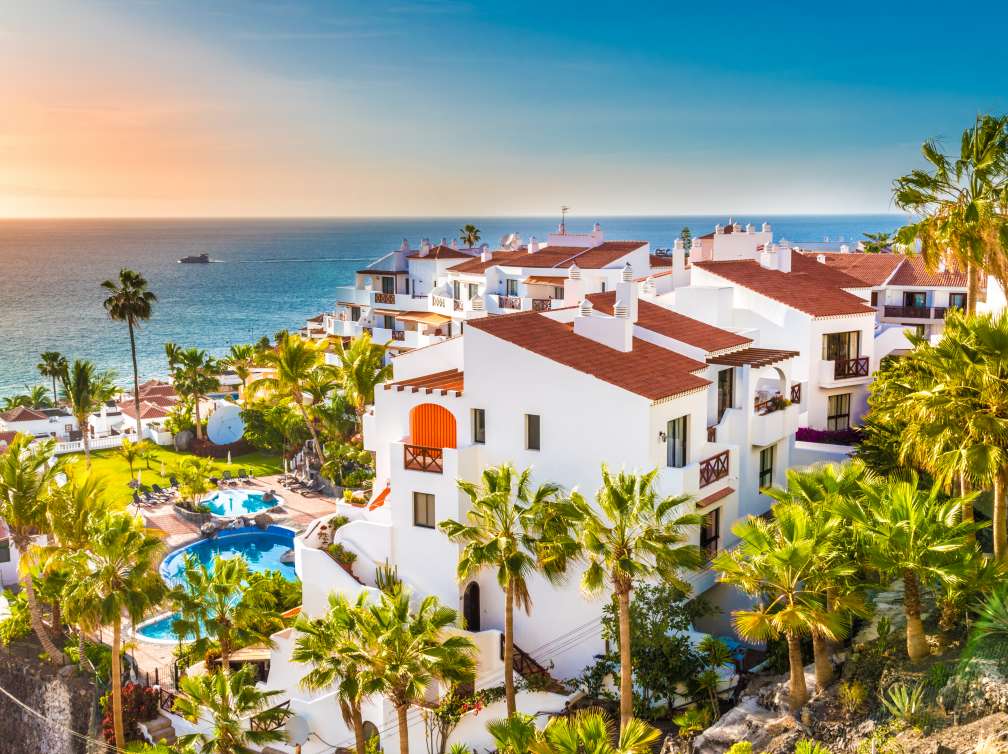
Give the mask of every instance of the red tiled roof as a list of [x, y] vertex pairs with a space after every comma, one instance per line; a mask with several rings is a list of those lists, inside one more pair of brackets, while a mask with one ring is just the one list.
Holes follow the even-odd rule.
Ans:
[[449, 268], [450, 271], [462, 273], [471, 273], [480, 274], [490, 267], [499, 264], [503, 264], [517, 255], [527, 255], [526, 251], [496, 251], [491, 254], [491, 259], [485, 262], [478, 256], [469, 260], [453, 266]]
[[[729, 218], [729, 222], [725, 223], [722, 229], [724, 234], [730, 234], [734, 232], [733, 227], [733, 223]], [[698, 237], [704, 239], [712, 239], [716, 235], [716, 231], [712, 231], [708, 233]]]
[[[638, 318], [636, 324], [645, 329], [702, 349], [710, 353], [733, 347], [751, 344], [750, 339], [691, 318], [659, 305], [645, 301], [638, 301]], [[607, 314], [612, 314], [616, 295], [615, 290], [603, 293], [591, 294], [587, 297], [595, 308]]]
[[673, 263], [673, 259], [672, 256], [666, 255], [658, 255], [653, 253], [649, 255], [649, 260], [651, 268], [660, 267], [658, 268], [667, 267], [671, 267]]
[[8, 445], [13, 442], [13, 441], [18, 434], [18, 432], [14, 431], [0, 431], [0, 447]]
[[452, 391], [460, 395], [464, 388], [464, 373], [456, 369], [452, 369], [426, 375], [409, 378], [384, 384], [384, 389], [388, 390], [394, 387], [400, 392], [407, 388], [415, 393], [423, 389], [428, 395], [437, 390], [444, 396], [448, 391]]
[[631, 351], [625, 353], [608, 347], [591, 339], [574, 334], [572, 327], [534, 311], [467, 321], [467, 328], [477, 329], [544, 357], [651, 400], [658, 400], [705, 387], [711, 383], [693, 373], [705, 368], [704, 364], [640, 339], [634, 338]]
[[527, 250], [494, 252], [490, 262], [481, 262], [478, 258], [452, 267], [451, 271], [469, 273], [481, 273], [491, 266], [498, 265], [528, 268], [546, 268], [565, 269], [574, 264], [583, 269], [603, 269], [648, 243], [644, 241], [607, 241], [592, 248], [551, 245], [542, 247], [539, 251], [529, 254]]
[[965, 288], [967, 284], [967, 275], [954, 266], [947, 267], [945, 272], [929, 271], [920, 255], [904, 258], [904, 262], [890, 281], [890, 285], [930, 287], [946, 287]]
[[820, 255], [826, 259], [823, 264], [832, 269], [838, 270], [860, 281], [864, 285], [875, 287], [883, 285], [903, 261], [903, 257], [895, 254], [853, 252], [847, 253], [804, 251], [801, 256], [817, 262]]
[[30, 421], [47, 420], [48, 416], [40, 412], [30, 408], [22, 406], [18, 406], [0, 414], [0, 420], [7, 422], [19, 422]]
[[529, 275], [523, 282], [527, 284], [537, 284], [544, 285], [563, 286], [567, 276]]
[[407, 258], [412, 259], [471, 259], [473, 254], [464, 252], [445, 245], [438, 245], [431, 248], [427, 255], [421, 256], [419, 251], [413, 252], [407, 255]]
[[[169, 415], [168, 410], [159, 405], [142, 399], [140, 406], [140, 417], [142, 420], [163, 418]], [[132, 401], [125, 401], [119, 404], [119, 408], [122, 413], [132, 419], [137, 418], [134, 409], [134, 405]]]
[[[825, 266], [796, 253], [792, 257], [792, 271], [788, 273], [764, 268], [755, 260], [715, 261], [695, 262], [694, 266], [814, 317], [865, 314], [875, 312], [862, 299], [843, 290], [836, 280], [840, 276], [845, 279], [854, 279], [840, 271], [832, 271]], [[864, 287], [859, 281], [856, 287]]]

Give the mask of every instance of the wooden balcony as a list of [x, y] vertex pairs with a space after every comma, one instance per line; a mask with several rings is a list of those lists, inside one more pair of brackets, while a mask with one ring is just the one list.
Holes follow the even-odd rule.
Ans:
[[405, 341], [406, 335], [406, 331], [402, 330], [393, 330], [391, 333], [391, 340], [396, 341]]
[[716, 455], [700, 462], [699, 469], [699, 487], [702, 488], [714, 482], [727, 477], [729, 473], [730, 453], [727, 449]]
[[785, 409], [787, 404], [782, 395], [778, 393], [770, 396], [763, 400], [756, 400], [754, 406], [755, 413], [759, 415], [764, 415]]
[[870, 359], [866, 356], [847, 359], [836, 359], [834, 362], [834, 375], [835, 379], [844, 379], [864, 377], [869, 377]]
[[443, 449], [409, 444], [404, 444], [404, 469], [433, 473], [443, 473]]
[[801, 383], [792, 384], [790, 391], [791, 399], [792, 404], [799, 405], [801, 402], [801, 394], [802, 392]]
[[539, 312], [551, 310], [552, 300], [547, 298], [548, 299], [532, 299], [531, 305], [532, 311]]
[[390, 304], [394, 305], [396, 302], [396, 294], [394, 293], [374, 292], [374, 301], [378, 304]]
[[883, 315], [888, 318], [903, 319], [936, 320], [944, 320], [948, 307], [925, 307], [903, 306], [892, 306], [886, 305], [883, 310]]
[[517, 296], [512, 296], [498, 295], [497, 298], [499, 307], [509, 309], [520, 310], [522, 306], [521, 298]]

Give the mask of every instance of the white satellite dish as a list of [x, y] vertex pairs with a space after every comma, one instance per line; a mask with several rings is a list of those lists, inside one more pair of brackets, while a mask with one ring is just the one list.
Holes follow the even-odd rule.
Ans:
[[295, 745], [303, 745], [308, 739], [311, 732], [308, 723], [304, 718], [297, 715], [293, 715], [288, 718], [286, 725], [286, 731], [289, 742]]
[[223, 401], [218, 401], [216, 409], [209, 419], [207, 425], [207, 436], [212, 443], [219, 445], [226, 445], [236, 442], [242, 438], [244, 431], [244, 423], [240, 416], [241, 410], [238, 405]]

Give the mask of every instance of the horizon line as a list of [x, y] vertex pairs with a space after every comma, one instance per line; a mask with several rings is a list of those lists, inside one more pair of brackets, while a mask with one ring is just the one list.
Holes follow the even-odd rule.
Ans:
[[[63, 221], [80, 221], [213, 220], [243, 221], [308, 220], [324, 221], [336, 220], [455, 220], [466, 217], [483, 220], [520, 218], [525, 219], [541, 219], [558, 218], [559, 214], [453, 214], [381, 215], [165, 215], [109, 216], [88, 215], [0, 217], [0, 222]], [[812, 212], [790, 213], [753, 211], [749, 212], [687, 212], [675, 214], [631, 213], [567, 214], [567, 219], [616, 218], [670, 218], [683, 217], [712, 218], [740, 216], [810, 217], [859, 217], [870, 216], [885, 217], [906, 216], [910, 213], [892, 211], [852, 212]]]

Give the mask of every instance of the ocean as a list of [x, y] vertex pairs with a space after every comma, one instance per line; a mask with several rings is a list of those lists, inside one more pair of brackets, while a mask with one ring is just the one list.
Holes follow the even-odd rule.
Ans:
[[[166, 376], [163, 343], [170, 341], [223, 355], [231, 344], [252, 341], [283, 329], [298, 329], [306, 318], [332, 308], [336, 287], [352, 283], [354, 270], [400, 245], [406, 237], [415, 248], [421, 237], [452, 239], [463, 225], [472, 221], [492, 247], [508, 232], [543, 239], [556, 224], [555, 218], [498, 218], [210, 220], [0, 220], [0, 397], [23, 391], [25, 386], [43, 382], [35, 369], [41, 351], [57, 350], [70, 359], [85, 358], [115, 372], [124, 386], [131, 378], [128, 335], [124, 325], [110, 321], [103, 310], [100, 283], [126, 266], [142, 273], [159, 299], [152, 318], [137, 333], [141, 379]], [[892, 231], [904, 220], [898, 215], [734, 217], [740, 223], [772, 222], [775, 238], [807, 243], [857, 241], [865, 232]], [[568, 217], [567, 227], [573, 232], [588, 230], [597, 219], [609, 239], [647, 239], [653, 248], [670, 246], [685, 225], [695, 234], [708, 233], [725, 216], [618, 217]], [[207, 265], [177, 264], [177, 258], [207, 252], [214, 263]]]

